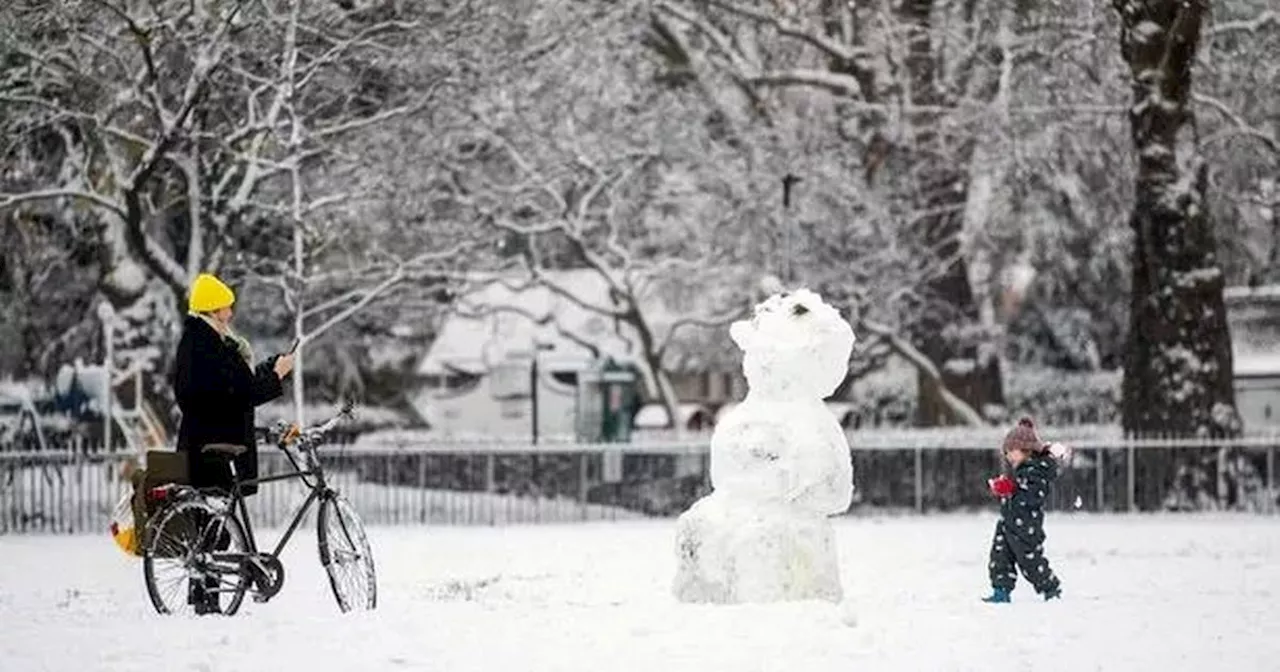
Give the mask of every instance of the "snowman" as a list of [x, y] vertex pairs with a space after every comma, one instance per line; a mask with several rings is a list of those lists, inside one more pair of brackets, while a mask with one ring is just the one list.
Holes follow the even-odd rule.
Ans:
[[821, 599], [837, 602], [843, 599], [833, 530], [828, 517], [846, 512], [852, 497], [852, 469], [849, 445], [841, 427], [823, 401], [843, 380], [855, 338], [850, 325], [816, 293], [805, 289], [775, 294], [754, 308], [753, 318], [732, 323], [729, 335], [744, 354], [743, 367], [749, 390], [745, 400], [731, 410], [715, 429], [710, 448], [712, 493], [693, 504], [677, 521], [676, 542], [678, 565], [673, 587], [676, 598], [686, 602], [739, 603]]

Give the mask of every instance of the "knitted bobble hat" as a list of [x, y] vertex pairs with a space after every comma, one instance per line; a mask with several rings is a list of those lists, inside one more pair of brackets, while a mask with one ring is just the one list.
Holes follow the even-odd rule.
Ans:
[[215, 311], [232, 306], [235, 302], [235, 293], [219, 279], [212, 275], [202, 273], [197, 276], [190, 289], [188, 310], [192, 313], [205, 313]]
[[1035, 429], [1034, 421], [1028, 416], [1024, 416], [1017, 423], [1006, 435], [1002, 445], [1003, 452], [1007, 453], [1013, 450], [1018, 449], [1033, 453], [1039, 452], [1043, 444]]

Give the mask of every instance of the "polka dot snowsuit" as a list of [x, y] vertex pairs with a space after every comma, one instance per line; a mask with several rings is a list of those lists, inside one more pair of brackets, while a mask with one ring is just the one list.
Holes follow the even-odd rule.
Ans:
[[1015, 470], [1013, 477], [1017, 487], [1013, 495], [1001, 500], [1001, 519], [997, 522], [990, 554], [989, 570], [992, 586], [1012, 590], [1015, 586], [1018, 568], [1039, 594], [1057, 593], [1060, 583], [1043, 554], [1045, 538], [1043, 506], [1051, 485], [1057, 476], [1057, 464], [1050, 455], [1029, 458]]

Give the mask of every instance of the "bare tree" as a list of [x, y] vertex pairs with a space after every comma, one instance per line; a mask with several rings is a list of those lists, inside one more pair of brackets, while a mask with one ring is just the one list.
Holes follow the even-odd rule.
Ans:
[[[173, 308], [183, 302], [190, 279], [199, 271], [219, 269], [233, 240], [244, 237], [255, 217], [284, 211], [295, 224], [348, 197], [338, 192], [305, 201], [282, 177], [300, 187], [301, 172], [333, 160], [341, 139], [414, 109], [418, 101], [396, 102], [383, 91], [392, 73], [364, 66], [410, 25], [396, 20], [370, 22], [346, 13], [337, 4], [244, 0], [222, 3], [155, 2], [147, 5], [100, 0], [82, 5], [25, 6], [18, 14], [33, 29], [3, 56], [18, 67], [9, 68], [0, 96], [10, 113], [3, 118], [11, 133], [38, 139], [9, 149], [30, 155], [35, 144], [56, 157], [28, 175], [29, 189], [0, 194], [0, 208], [20, 208], [43, 203], [61, 204], [70, 212], [88, 206], [99, 216], [100, 288], [128, 322], [124, 336], [137, 343], [143, 368], [157, 372], [174, 330]], [[167, 292], [168, 300], [148, 288]]]
[[[939, 381], [974, 408], [1002, 404], [998, 347], [994, 345], [996, 325], [988, 308], [994, 301], [986, 262], [974, 264], [973, 251], [963, 243], [982, 222], [965, 223], [969, 186], [989, 168], [978, 142], [980, 125], [1005, 106], [1011, 69], [1031, 59], [1026, 40], [1017, 39], [1021, 15], [1012, 9], [984, 3], [968, 3], [959, 9], [928, 1], [897, 4], [825, 2], [791, 8], [720, 0], [659, 3], [653, 19], [665, 38], [667, 51], [690, 63], [715, 62], [754, 109], [773, 114], [790, 88], [812, 91], [833, 111], [848, 155], [859, 158], [845, 163], [868, 188], [881, 191], [885, 214], [898, 220], [919, 254], [928, 257], [937, 270], [916, 289], [922, 302], [914, 320], [899, 325], [933, 365], [920, 370], [920, 420], [931, 425], [971, 418], [935, 392]], [[941, 31], [933, 22], [955, 14], [959, 31]], [[706, 57], [695, 57], [694, 39], [709, 45]]]

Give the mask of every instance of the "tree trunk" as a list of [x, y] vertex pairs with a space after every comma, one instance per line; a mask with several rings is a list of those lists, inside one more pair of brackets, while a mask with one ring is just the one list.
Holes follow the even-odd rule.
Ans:
[[[1122, 393], [1122, 423], [1127, 433], [1191, 436], [1228, 436], [1240, 433], [1240, 424], [1234, 401], [1231, 348], [1223, 298], [1224, 277], [1220, 268], [1206, 200], [1207, 168], [1198, 151], [1191, 101], [1191, 76], [1203, 18], [1208, 12], [1207, 0], [1113, 0], [1122, 22], [1120, 41], [1122, 55], [1130, 71], [1134, 102], [1129, 114], [1132, 138], [1138, 159], [1135, 201], [1129, 222], [1134, 234], [1130, 318]], [[1212, 470], [1212, 448], [1199, 460], [1182, 451], [1139, 451], [1138, 469], [1148, 473], [1172, 475], [1174, 459], [1191, 461], [1182, 468]], [[1146, 510], [1161, 505], [1165, 492], [1140, 492], [1138, 504]]]
[[1197, 150], [1193, 115], [1190, 109], [1191, 75], [1203, 17], [1207, 12], [1207, 0], [1116, 0], [1122, 18], [1121, 51], [1131, 73], [1134, 104], [1130, 111], [1131, 135], [1138, 157], [1135, 203], [1129, 223], [1135, 235], [1132, 256], [1131, 314], [1123, 392], [1123, 423], [1126, 431], [1205, 435], [1236, 434], [1239, 430], [1232, 385], [1232, 358], [1223, 297], [1224, 276], [1218, 265], [1215, 241], [1206, 203], [1207, 167]]

